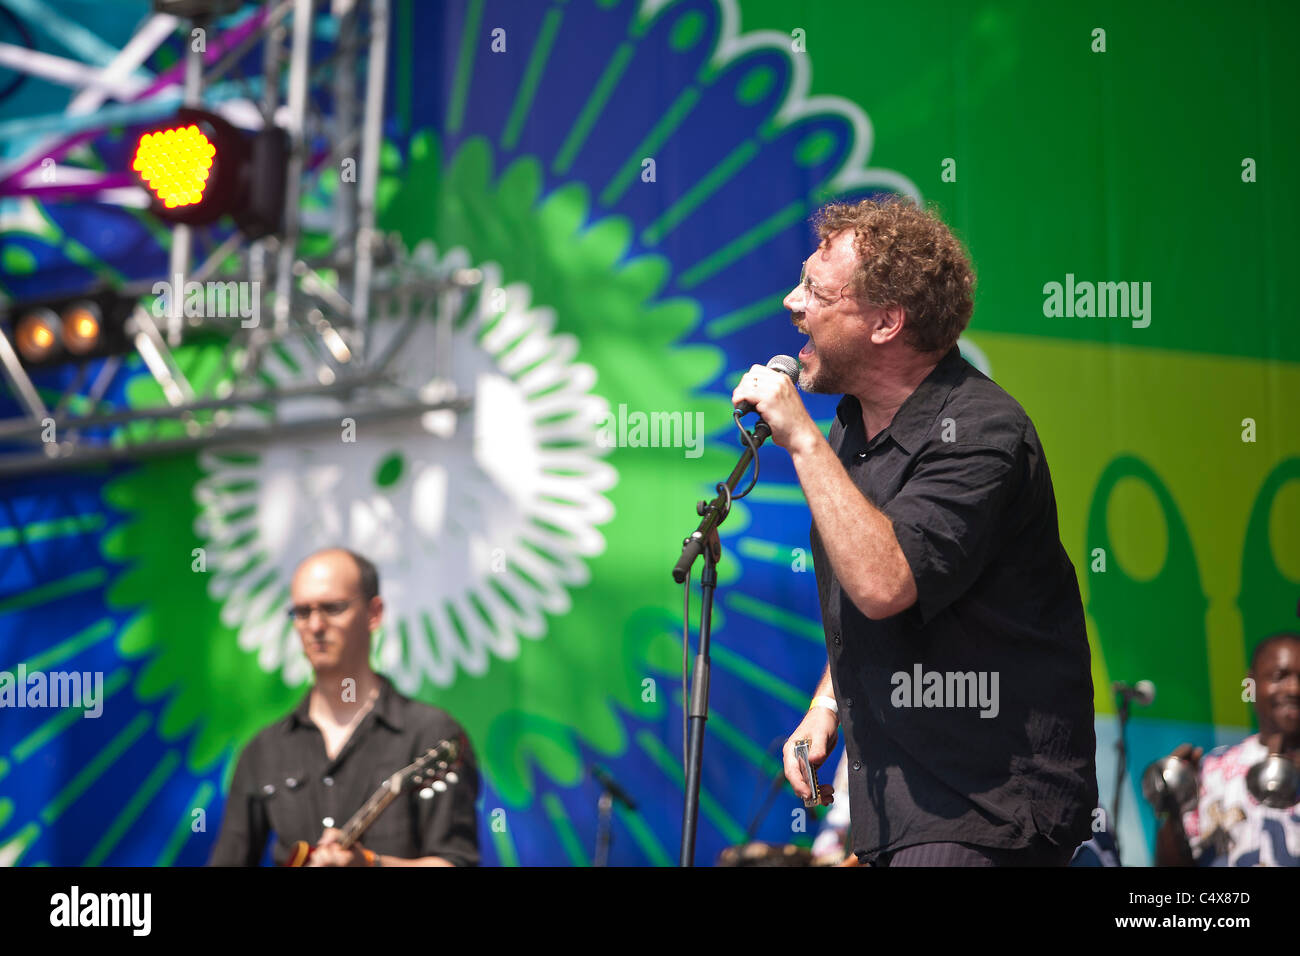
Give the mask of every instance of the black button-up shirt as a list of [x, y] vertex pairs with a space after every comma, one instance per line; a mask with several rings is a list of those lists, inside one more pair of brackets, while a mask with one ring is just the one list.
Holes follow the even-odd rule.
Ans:
[[219, 835], [208, 865], [253, 866], [262, 860], [268, 835], [275, 834], [274, 862], [283, 864], [295, 840], [315, 844], [326, 826], [342, 827], [388, 777], [405, 767], [442, 740], [461, 737], [462, 750], [457, 783], [425, 800], [413, 785], [386, 808], [360, 839], [362, 846], [377, 853], [410, 859], [437, 855], [456, 865], [477, 866], [479, 858], [475, 805], [478, 792], [478, 773], [461, 728], [446, 712], [402, 696], [381, 676], [379, 697], [334, 759], [327, 757], [323, 735], [309, 716], [309, 693], [290, 715], [261, 730], [243, 751], [236, 766]]
[[1084, 616], [1075, 570], [1060, 541], [1054, 491], [1042, 448], [1029, 416], [1011, 396], [964, 360], [954, 347], [905, 401], [889, 425], [867, 443], [859, 401], [846, 395], [839, 405], [828, 440], [857, 489], [889, 518], [916, 583], [918, 600], [910, 609], [884, 620], [870, 621], [843, 592], [814, 525], [811, 540], [830, 666], [850, 765], [849, 791], [854, 849], [863, 859], [924, 842], [962, 842], [994, 848], [1073, 847], [1089, 837], [1091, 813], [1097, 802], [1093, 692]]

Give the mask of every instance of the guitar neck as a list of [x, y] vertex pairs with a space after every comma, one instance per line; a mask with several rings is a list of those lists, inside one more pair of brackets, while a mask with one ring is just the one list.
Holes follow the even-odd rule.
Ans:
[[[425, 752], [419, 759], [391, 776], [376, 790], [366, 802], [341, 828], [339, 844], [342, 849], [348, 849], [362, 837], [366, 831], [383, 812], [407, 787], [412, 779], [418, 783], [432, 775], [440, 777], [448, 768], [448, 762], [457, 760], [458, 746], [455, 741], [442, 741], [437, 745]], [[428, 769], [435, 764], [434, 770]]]
[[363, 836], [366, 831], [386, 808], [390, 805], [397, 796], [399, 791], [391, 788], [386, 781], [342, 827], [339, 844], [342, 849], [348, 849]]

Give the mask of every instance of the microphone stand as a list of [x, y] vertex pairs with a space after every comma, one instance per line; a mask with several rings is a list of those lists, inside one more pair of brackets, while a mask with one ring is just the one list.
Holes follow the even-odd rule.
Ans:
[[612, 821], [613, 806], [616, 799], [633, 813], [637, 810], [637, 805], [630, 795], [622, 789], [612, 777], [598, 766], [592, 766], [592, 775], [601, 786], [602, 791], [598, 800], [598, 809], [596, 847], [593, 862], [593, 867], [607, 867], [613, 838]]
[[710, 502], [699, 501], [695, 510], [702, 518], [696, 530], [684, 541], [681, 555], [673, 569], [673, 579], [680, 584], [687, 580], [695, 560], [703, 553], [705, 561], [702, 577], [702, 602], [699, 645], [693, 670], [689, 707], [688, 756], [685, 774], [685, 797], [679, 866], [693, 867], [699, 808], [699, 793], [704, 736], [704, 725], [707, 720], [710, 671], [709, 647], [713, 598], [717, 583], [716, 565], [721, 556], [721, 545], [717, 529], [729, 514], [734, 490], [755, 456], [757, 449], [772, 433], [761, 419], [756, 424], [744, 451], [727, 480], [717, 486], [719, 494]]
[[1118, 828], [1120, 804], [1126, 770], [1127, 755], [1126, 740], [1126, 728], [1130, 712], [1131, 696], [1121, 691], [1118, 711], [1119, 725], [1118, 738], [1116, 744], [1117, 758], [1116, 781], [1111, 820], [1111, 832], [1116, 858], [1122, 864], [1118, 834]]
[[607, 867], [612, 839], [612, 811], [614, 798], [611, 790], [606, 787], [602, 792], [598, 800], [598, 814], [596, 848], [592, 867]]

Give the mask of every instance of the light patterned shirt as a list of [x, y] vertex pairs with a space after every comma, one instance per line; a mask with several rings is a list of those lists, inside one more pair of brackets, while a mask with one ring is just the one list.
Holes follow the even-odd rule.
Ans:
[[1202, 758], [1200, 773], [1200, 794], [1197, 808], [1183, 815], [1183, 823], [1197, 866], [1300, 866], [1300, 802], [1287, 809], [1274, 809], [1258, 803], [1246, 788], [1246, 776], [1251, 767], [1265, 759], [1269, 752], [1255, 734], [1235, 745], [1216, 748]]

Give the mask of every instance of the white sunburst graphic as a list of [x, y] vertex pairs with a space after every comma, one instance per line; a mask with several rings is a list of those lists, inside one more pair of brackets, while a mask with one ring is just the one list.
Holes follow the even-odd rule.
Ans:
[[[364, 554], [378, 565], [386, 611], [375, 662], [406, 694], [416, 693], [425, 678], [445, 688], [461, 671], [476, 676], [487, 671], [491, 655], [507, 661], [519, 655], [519, 637], [538, 639], [546, 633], [545, 614], [561, 615], [571, 607], [568, 590], [588, 582], [587, 559], [604, 551], [600, 526], [614, 516], [605, 493], [617, 480], [597, 439], [597, 427], [609, 411], [606, 400], [591, 392], [597, 373], [577, 358], [577, 339], [554, 331], [554, 311], [531, 306], [531, 291], [520, 283], [503, 287], [498, 265], [482, 265], [484, 295], [467, 297], [451, 338], [451, 363], [439, 363], [435, 321], [420, 321], [388, 368], [397, 384], [430, 400], [445, 386], [434, 369], [449, 366], [456, 391], [473, 399], [470, 412], [437, 411], [399, 422], [356, 423], [354, 442], [340, 433], [288, 438], [254, 448], [208, 451], [199, 458], [205, 474], [196, 484], [197, 533], [205, 543], [211, 597], [221, 603], [221, 617], [265, 671], [280, 669], [287, 684], [298, 685], [311, 671], [286, 613], [291, 573], [304, 555], [337, 544]], [[472, 266], [464, 250], [452, 249], [440, 263], [432, 242], [424, 242], [407, 263], [429, 277]], [[348, 410], [332, 398], [296, 398], [283, 418], [345, 418]], [[278, 381], [302, 380], [298, 368], [313, 367], [308, 354], [267, 355], [265, 370]], [[404, 316], [380, 312], [369, 324], [370, 354], [376, 354], [399, 332]]]

